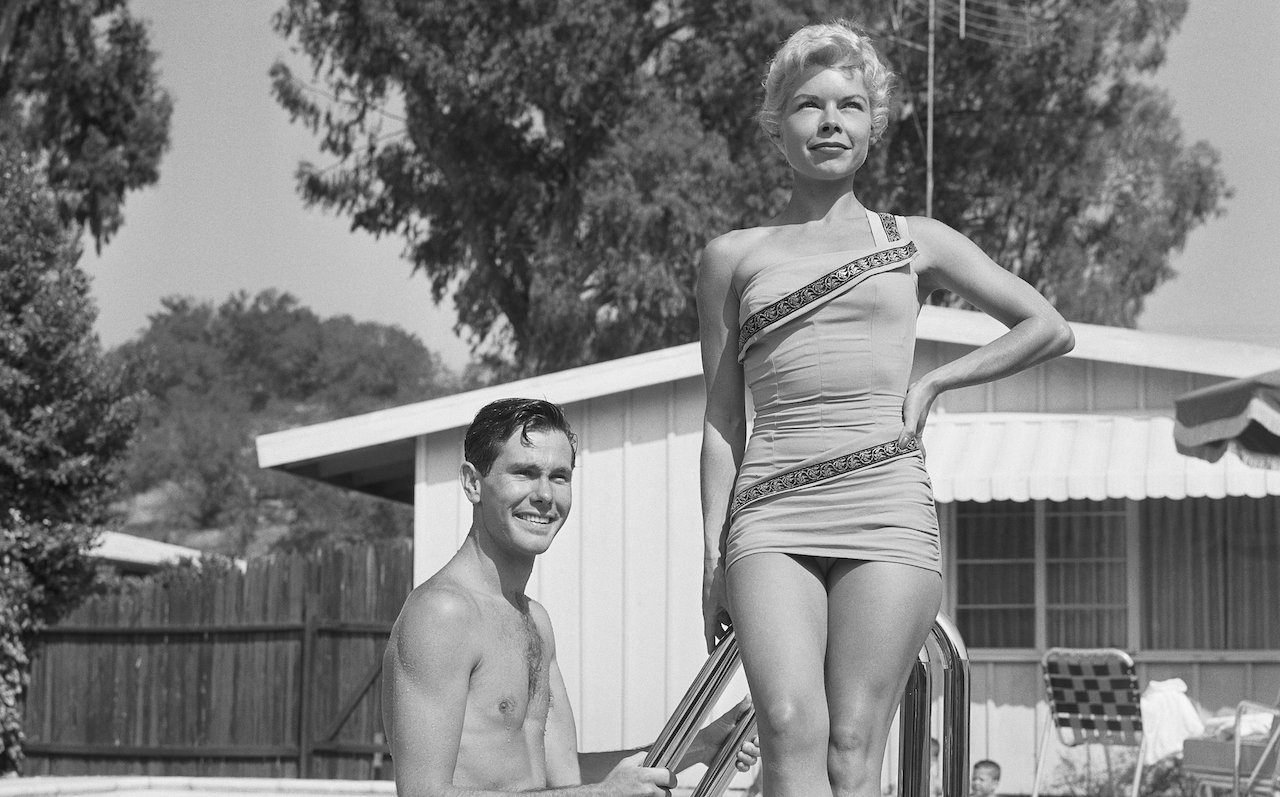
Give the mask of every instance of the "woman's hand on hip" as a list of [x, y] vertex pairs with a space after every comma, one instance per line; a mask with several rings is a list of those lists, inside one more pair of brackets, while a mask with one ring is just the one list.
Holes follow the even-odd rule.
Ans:
[[908, 390], [904, 398], [902, 413], [904, 425], [897, 441], [898, 446], [907, 445], [909, 440], [913, 438], [918, 439], [922, 436], [931, 406], [939, 393], [928, 380], [922, 378], [912, 385]]

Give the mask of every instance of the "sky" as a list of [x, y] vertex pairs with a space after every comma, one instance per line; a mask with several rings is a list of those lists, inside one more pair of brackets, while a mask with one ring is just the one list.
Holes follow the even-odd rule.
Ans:
[[[161, 164], [159, 184], [126, 196], [124, 225], [98, 256], [89, 243], [82, 264], [91, 276], [99, 314], [96, 331], [108, 348], [137, 336], [166, 296], [181, 295], [218, 304], [235, 292], [273, 288], [290, 293], [323, 317], [344, 314], [359, 320], [395, 324], [417, 335], [449, 365], [460, 370], [469, 359], [469, 344], [454, 333], [450, 299], [434, 306], [426, 278], [412, 273], [399, 241], [351, 231], [347, 219], [304, 205], [295, 190], [294, 172], [300, 159], [328, 165], [309, 131], [293, 123], [271, 96], [268, 69], [277, 58], [289, 56], [288, 45], [269, 25], [280, 0], [129, 0], [133, 13], [148, 20], [161, 78], [175, 102], [170, 149]], [[1235, 340], [1280, 347], [1280, 57], [1273, 44], [1280, 39], [1280, 0], [1193, 0], [1156, 81], [1171, 93], [1187, 141], [1207, 140], [1220, 151], [1223, 171], [1234, 191], [1224, 215], [1192, 231], [1185, 250], [1172, 258], [1179, 276], [1149, 296], [1139, 329]]]

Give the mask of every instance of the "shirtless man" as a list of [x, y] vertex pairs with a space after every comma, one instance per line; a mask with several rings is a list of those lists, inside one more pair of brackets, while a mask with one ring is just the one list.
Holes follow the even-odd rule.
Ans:
[[[644, 750], [578, 753], [573, 713], [558, 665], [551, 620], [543, 607], [523, 594], [536, 557], [547, 550], [569, 513], [576, 440], [559, 406], [543, 401], [506, 398], [483, 407], [467, 431], [459, 481], [474, 510], [471, 528], [461, 548], [444, 567], [410, 594], [392, 631], [384, 657], [383, 717], [395, 767], [399, 796], [480, 797], [519, 791], [558, 795], [665, 795], [675, 781], [668, 769], [643, 767]], [[712, 723], [696, 736], [681, 766], [710, 762], [743, 705]], [[750, 741], [738, 752], [738, 769], [748, 769], [759, 751]]]

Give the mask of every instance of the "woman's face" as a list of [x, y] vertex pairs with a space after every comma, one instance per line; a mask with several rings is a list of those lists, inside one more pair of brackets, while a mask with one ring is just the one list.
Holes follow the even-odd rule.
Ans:
[[866, 160], [871, 135], [872, 122], [869, 97], [860, 69], [850, 74], [844, 68], [814, 67], [805, 72], [795, 90], [782, 108], [779, 134], [775, 141], [793, 170], [806, 177], [821, 180], [843, 179], [852, 176]]

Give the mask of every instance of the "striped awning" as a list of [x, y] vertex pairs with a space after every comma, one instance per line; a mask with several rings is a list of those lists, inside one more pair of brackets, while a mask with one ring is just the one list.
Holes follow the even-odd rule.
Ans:
[[1125, 498], [1129, 499], [1246, 496], [1280, 495], [1280, 471], [1251, 467], [1229, 452], [1214, 464], [1176, 452], [1173, 419], [1169, 417], [1142, 417], [1016, 413], [939, 413], [930, 418], [922, 441], [937, 502], [970, 502]]
[[1280, 469], [1280, 369], [1256, 376], [1224, 382], [1183, 395], [1175, 400], [1175, 443], [1181, 453], [1215, 462], [1227, 451], [1231, 451], [1243, 461], [1255, 467]]

